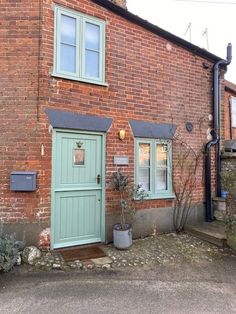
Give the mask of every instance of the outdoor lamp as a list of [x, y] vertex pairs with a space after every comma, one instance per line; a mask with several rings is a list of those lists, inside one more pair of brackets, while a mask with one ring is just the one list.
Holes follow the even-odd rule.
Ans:
[[124, 129], [121, 129], [119, 132], [119, 138], [120, 140], [124, 140], [125, 138], [126, 133]]

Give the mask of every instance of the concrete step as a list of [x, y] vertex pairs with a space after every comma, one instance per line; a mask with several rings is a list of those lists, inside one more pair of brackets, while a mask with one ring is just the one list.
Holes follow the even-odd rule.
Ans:
[[213, 201], [213, 205], [214, 211], [218, 210], [225, 211], [226, 209], [226, 198], [219, 197], [215, 197], [211, 200]]
[[214, 216], [218, 222], [219, 221], [223, 222], [225, 221], [226, 211], [222, 210], [215, 210], [214, 212]]
[[200, 224], [196, 225], [189, 225], [185, 227], [185, 231], [189, 234], [190, 234], [200, 239], [211, 243], [216, 245], [220, 247], [225, 247], [227, 246], [227, 242], [224, 223], [223, 223], [219, 221], [215, 221], [210, 223], [204, 222]]

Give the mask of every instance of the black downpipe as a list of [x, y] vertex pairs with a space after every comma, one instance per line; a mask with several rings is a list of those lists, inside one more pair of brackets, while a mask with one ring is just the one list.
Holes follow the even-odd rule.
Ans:
[[232, 59], [232, 45], [229, 43], [227, 47], [227, 59], [218, 61], [214, 66], [213, 83], [213, 99], [214, 121], [214, 138], [206, 144], [205, 149], [205, 186], [206, 208], [206, 221], [210, 222], [214, 221], [214, 217], [212, 200], [211, 185], [211, 163], [210, 150], [213, 145], [216, 145], [216, 190], [217, 196], [221, 196], [221, 181], [220, 174], [221, 170], [220, 149], [220, 140], [221, 118], [221, 110], [220, 103], [221, 99], [220, 86], [220, 69], [222, 66], [226, 66], [230, 64]]

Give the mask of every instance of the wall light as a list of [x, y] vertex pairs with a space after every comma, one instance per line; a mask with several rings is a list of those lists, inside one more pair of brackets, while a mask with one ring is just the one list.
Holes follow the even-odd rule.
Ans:
[[120, 140], [124, 140], [125, 139], [126, 131], [123, 129], [122, 128], [119, 132], [119, 138]]

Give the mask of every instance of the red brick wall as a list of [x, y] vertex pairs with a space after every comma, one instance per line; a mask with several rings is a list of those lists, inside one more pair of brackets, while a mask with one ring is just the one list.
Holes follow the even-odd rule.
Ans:
[[224, 121], [223, 119], [224, 125], [224, 136], [226, 140], [230, 140], [231, 138], [231, 129], [230, 131], [231, 126], [230, 119], [231, 121], [230, 106], [230, 100], [231, 94], [229, 92], [225, 91], [224, 96], [224, 112], [223, 110], [224, 117]]
[[[175, 123], [183, 136], [193, 148], [199, 150], [206, 139], [206, 131], [208, 127], [208, 116], [212, 111], [212, 78], [211, 67], [204, 70], [202, 64], [205, 60], [135, 25], [88, 0], [72, 1], [58, 1], [56, 3], [107, 20], [106, 37], [106, 80], [110, 86], [105, 87], [61, 79], [54, 78], [50, 75], [53, 67], [53, 34], [54, 22], [53, 1], [44, 0], [42, 10], [43, 15], [41, 32], [42, 40], [40, 48], [38, 45], [38, 2], [23, 1], [12, 4], [11, 16], [19, 16], [19, 26], [21, 15], [32, 17], [23, 22], [21, 27], [14, 28], [10, 20], [5, 20], [7, 33], [11, 33], [13, 27], [15, 36], [10, 43], [4, 32], [8, 64], [13, 72], [5, 71], [3, 86], [7, 95], [4, 108], [0, 110], [5, 122], [1, 127], [4, 132], [3, 141], [1, 141], [1, 195], [3, 206], [0, 215], [0, 219], [21, 220], [39, 219], [43, 221], [50, 221], [51, 136], [48, 131], [48, 121], [44, 112], [45, 108], [55, 108], [113, 118], [113, 124], [107, 135], [106, 156], [107, 211], [112, 211], [109, 200], [113, 197], [109, 189], [109, 179], [112, 172], [116, 170], [113, 164], [113, 155], [129, 155], [131, 165], [120, 169], [126, 173], [134, 176], [134, 139], [128, 123], [129, 118], [161, 123]], [[32, 169], [39, 171], [38, 190], [34, 193], [9, 193], [9, 171], [20, 169], [28, 170]], [[203, 171], [202, 161], [197, 176], [197, 183], [194, 195], [194, 200], [201, 203], [204, 199]], [[138, 206], [142, 208], [150, 208], [171, 206], [172, 200], [149, 200]], [[37, 122], [37, 96], [38, 88], [37, 79], [38, 51], [40, 49], [39, 117]], [[117, 133], [121, 128], [126, 130], [128, 136], [122, 143], [118, 138]], [[186, 131], [185, 124], [188, 120], [195, 126], [192, 134]], [[45, 145], [45, 156], [40, 156], [40, 144]], [[201, 125], [201, 136], [199, 136], [199, 121], [203, 121]], [[0, 62], [4, 63], [3, 57]]]
[[37, 122], [38, 77], [38, 48], [39, 24], [38, 1], [25, 0], [19, 1], [14, 1], [0, 0], [0, 35], [1, 39], [0, 52], [0, 67], [1, 71], [0, 88], [0, 129], [1, 133], [0, 146], [0, 219], [8, 222], [29, 220], [33, 218], [34, 208], [38, 206], [38, 193], [10, 193], [9, 188], [9, 176], [11, 171], [25, 169], [39, 169], [39, 159], [38, 148], [35, 143], [37, 139], [39, 126]]
[[224, 91], [223, 108], [223, 124], [224, 136], [225, 140], [235, 139], [236, 141], [236, 128], [231, 128], [231, 96], [236, 97], [236, 90], [235, 93], [234, 93], [227, 90]]

